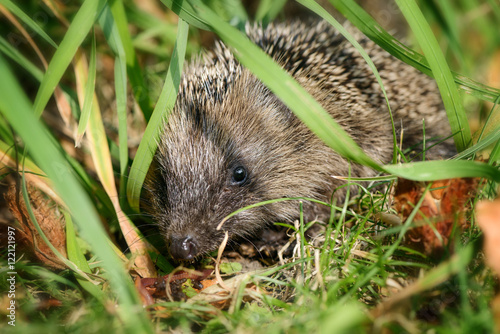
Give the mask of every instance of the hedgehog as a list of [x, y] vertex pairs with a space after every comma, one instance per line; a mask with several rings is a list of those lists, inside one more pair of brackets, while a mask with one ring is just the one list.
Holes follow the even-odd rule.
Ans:
[[[327, 202], [342, 200], [345, 192], [337, 189], [346, 183], [337, 176], [369, 177], [376, 175], [372, 169], [348, 161], [323, 143], [262, 83], [247, 69], [242, 66], [223, 42], [217, 42], [212, 50], [193, 60], [184, 70], [176, 103], [160, 137], [157, 151], [146, 181], [148, 210], [153, 216], [173, 258], [184, 261], [196, 259], [218, 248], [227, 232], [230, 240], [250, 236], [274, 222], [291, 222], [299, 217], [298, 201], [282, 201], [241, 211], [217, 227], [228, 214], [249, 205], [272, 199], [305, 197]], [[317, 100], [320, 104], [369, 156], [380, 163], [390, 162], [393, 155], [393, 131], [387, 105], [375, 76], [357, 50], [333, 27], [324, 21], [308, 22], [272, 23], [264, 28], [257, 24], [245, 26], [247, 36], [271, 57]], [[368, 53], [378, 70], [387, 92], [396, 125], [404, 131], [404, 143], [407, 147], [422, 141], [422, 118], [426, 122], [425, 136], [440, 137], [448, 135], [450, 131], [439, 93], [434, 81], [410, 66], [394, 58], [362, 34], [349, 27], [351, 33]], [[306, 219], [325, 219], [331, 211], [328, 207], [305, 201], [302, 208]]]

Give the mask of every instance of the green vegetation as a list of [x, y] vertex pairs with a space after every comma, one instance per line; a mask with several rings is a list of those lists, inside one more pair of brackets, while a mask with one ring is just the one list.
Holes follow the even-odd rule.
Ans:
[[[498, 279], [484, 263], [480, 231], [475, 220], [474, 204], [483, 199], [495, 199], [500, 179], [500, 121], [497, 104], [500, 96], [500, 68], [500, 5], [492, 0], [400, 0], [371, 14], [352, 0], [331, 0], [331, 5], [375, 42], [396, 57], [437, 80], [459, 153], [453, 160], [381, 165], [369, 158], [308, 93], [243, 34], [244, 22], [255, 17], [264, 22], [285, 18], [283, 1], [260, 1], [258, 7], [245, 6], [239, 1], [164, 0], [160, 1], [85, 0], [77, 4], [54, 0], [19, 2], [0, 0], [0, 123], [1, 179], [6, 182], [16, 179], [27, 198], [30, 186], [43, 190], [53, 201], [50, 208], [66, 218], [66, 256], [58, 255], [65, 269], [54, 273], [41, 264], [21, 259], [21, 249], [16, 249], [17, 262], [13, 268], [8, 267], [8, 249], [2, 247], [1, 291], [9, 291], [9, 272], [16, 271], [16, 327], [11, 326], [5, 310], [12, 299], [6, 295], [0, 300], [1, 332], [159, 332], [173, 329], [211, 333], [263, 331], [274, 333], [291, 332], [358, 333], [383, 331], [418, 333], [433, 329], [437, 332], [492, 332], [495, 325], [491, 304]], [[378, 170], [383, 177], [371, 180], [373, 189], [385, 182], [387, 192], [362, 189], [357, 197], [350, 196], [341, 207], [332, 205], [331, 220], [322, 226], [324, 233], [318, 240], [305, 240], [304, 233], [313, 224], [306, 222], [291, 227], [299, 241], [295, 259], [242, 279], [259, 287], [254, 289], [236, 284], [229, 307], [223, 310], [203, 300], [184, 302], [165, 302], [155, 309], [144, 309], [130, 275], [125, 271], [131, 267], [143, 274], [154, 274], [153, 262], [162, 273], [173, 269], [161, 255], [148, 263], [143, 253], [152, 249], [138, 241], [143, 237], [131, 222], [139, 211], [140, 194], [161, 127], [174, 105], [184, 61], [200, 52], [208, 30], [213, 32], [230, 47], [238, 50], [237, 58], [274, 92], [322, 140], [345, 157]], [[463, 231], [452, 230], [448, 249], [434, 257], [407, 246], [408, 233], [414, 226], [430, 188], [428, 184], [404, 222], [388, 224], [398, 213], [391, 206], [393, 181], [398, 178], [422, 181], [471, 177], [482, 178], [470, 199], [472, 209], [465, 213], [469, 226]], [[312, 0], [299, 0], [295, 5], [317, 13], [340, 30], [341, 26], [329, 12]], [[390, 35], [373, 17], [383, 12], [388, 23], [400, 20], [398, 39]], [[29, 206], [27, 211], [38, 230], [40, 219]], [[56, 299], [61, 305], [48, 305]], [[400, 140], [394, 135], [394, 147]]]

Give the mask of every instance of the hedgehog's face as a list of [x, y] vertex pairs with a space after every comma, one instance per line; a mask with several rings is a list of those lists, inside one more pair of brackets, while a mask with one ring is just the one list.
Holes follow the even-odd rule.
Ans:
[[238, 214], [227, 221], [218, 229], [223, 218], [238, 209], [265, 199], [260, 191], [258, 171], [252, 159], [242, 155], [244, 149], [223, 130], [215, 124], [207, 125], [206, 121], [198, 122], [185, 118], [185, 115], [172, 115], [169, 121], [168, 130], [163, 136], [156, 158], [156, 169], [148, 184], [154, 194], [150, 197], [152, 208], [160, 227], [161, 234], [165, 236], [168, 243], [170, 253], [175, 259], [189, 260], [218, 248], [227, 230], [230, 238], [247, 235], [262, 225], [267, 209], [263, 208], [251, 209]]

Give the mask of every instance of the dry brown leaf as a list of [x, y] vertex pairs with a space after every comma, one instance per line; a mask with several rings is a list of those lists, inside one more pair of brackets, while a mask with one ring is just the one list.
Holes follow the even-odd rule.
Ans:
[[[453, 229], [457, 227], [462, 229], [467, 227], [470, 223], [466, 218], [466, 214], [470, 206], [469, 203], [474, 194], [478, 184], [478, 179], [466, 178], [461, 179], [452, 179], [436, 181], [431, 184], [431, 191], [424, 193], [427, 184], [403, 179], [399, 179], [395, 192], [394, 207], [404, 222], [408, 217], [416, 205], [423, 195], [424, 199], [417, 214], [414, 219], [413, 223], [418, 226], [408, 231], [405, 243], [409, 246], [423, 252], [428, 255], [439, 255], [450, 242], [449, 238]], [[436, 230], [439, 235], [436, 235]]]
[[[40, 236], [30, 218], [21, 192], [19, 192], [14, 184], [4, 196], [9, 206], [10, 210], [20, 225], [14, 226], [16, 229], [16, 250], [20, 251], [18, 259], [22, 252], [33, 261], [40, 262], [45, 265], [57, 269], [65, 269], [66, 267], [58, 258]], [[66, 257], [66, 244], [65, 223], [63, 215], [57, 209], [57, 205], [43, 193], [28, 183], [28, 194], [35, 217], [40, 227], [48, 239], [60, 254]], [[7, 228], [7, 225], [3, 225], [2, 228]], [[5, 245], [8, 243], [1, 243]]]
[[200, 301], [208, 302], [219, 309], [226, 309], [230, 306], [233, 299], [240, 290], [241, 284], [245, 284], [245, 288], [243, 292], [243, 301], [249, 301], [255, 299], [250, 292], [253, 291], [258, 291], [258, 288], [250, 278], [253, 275], [257, 275], [265, 271], [266, 269], [240, 274], [228, 279], [224, 280], [224, 287], [221, 287], [216, 280], [215, 285], [209, 279], [206, 286], [203, 280], [204, 287], [199, 294], [191, 298], [186, 302], [193, 303]]
[[493, 201], [485, 201], [479, 202], [476, 206], [476, 220], [484, 235], [484, 250], [486, 262], [500, 278], [500, 247], [499, 249], [500, 241], [500, 198]]
[[490, 86], [500, 88], [500, 49], [498, 49], [493, 55], [491, 58], [489, 66], [487, 84]]
[[205, 279], [214, 271], [211, 269], [204, 269], [200, 271], [178, 267], [171, 273], [164, 276], [153, 278], [144, 278], [138, 277], [135, 281], [135, 285], [138, 291], [144, 306], [148, 306], [154, 304], [156, 298], [180, 300], [187, 298], [182, 291], [174, 291], [188, 279], [194, 280], [193, 287], [197, 292], [213, 284], [205, 282], [210, 280]]

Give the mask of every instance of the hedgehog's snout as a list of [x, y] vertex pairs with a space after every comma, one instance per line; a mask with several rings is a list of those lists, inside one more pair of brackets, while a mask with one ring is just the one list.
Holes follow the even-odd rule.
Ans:
[[182, 260], [191, 260], [195, 258], [199, 253], [199, 247], [198, 243], [195, 238], [191, 236], [181, 237], [176, 237], [172, 236], [171, 239], [170, 248], [170, 252], [171, 256], [175, 259]]

